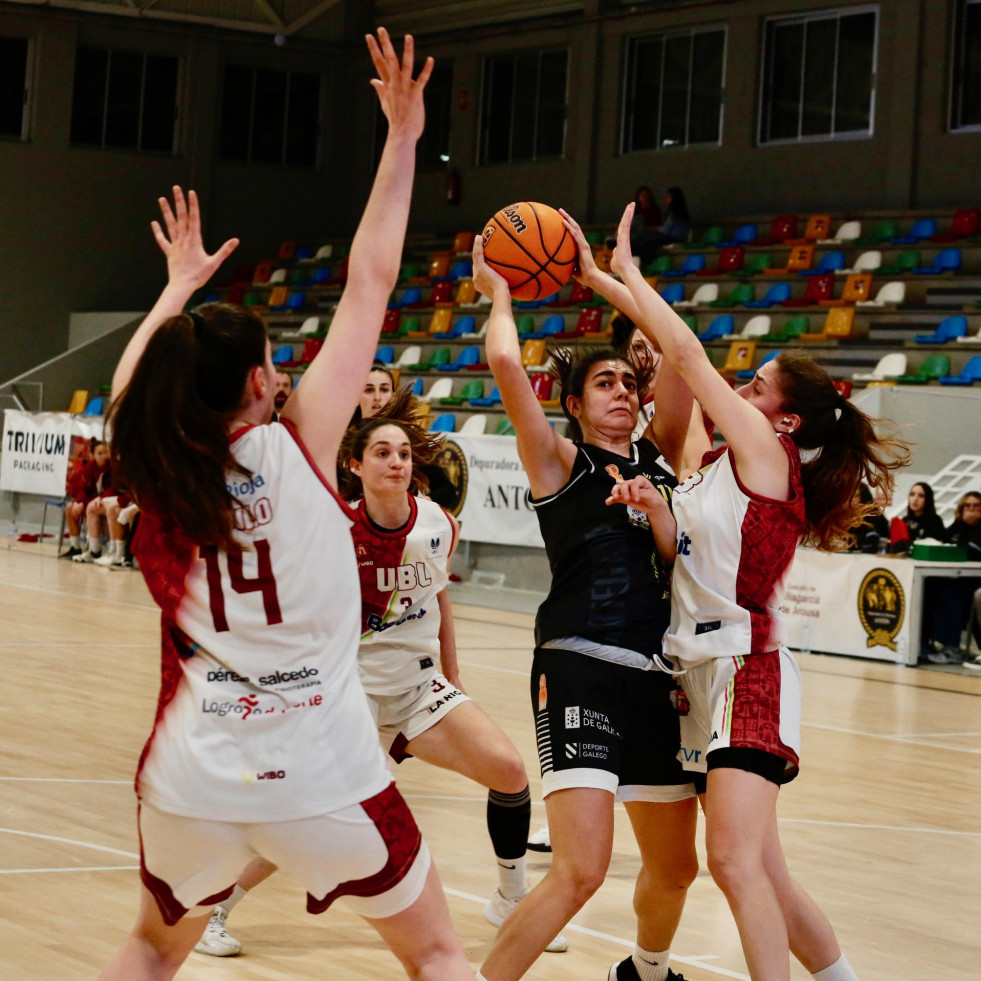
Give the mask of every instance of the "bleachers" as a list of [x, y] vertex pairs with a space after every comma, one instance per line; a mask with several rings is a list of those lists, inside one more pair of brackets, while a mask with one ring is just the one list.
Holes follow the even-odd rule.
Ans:
[[[862, 385], [914, 384], [974, 384], [974, 365], [964, 373], [981, 339], [981, 214], [973, 208], [942, 215], [776, 215], [704, 224], [687, 244], [668, 247], [651, 267], [660, 291], [697, 332], [716, 368], [725, 368], [732, 337], [752, 338], [754, 366], [776, 351], [802, 344], [838, 381]], [[474, 291], [464, 243], [473, 240], [468, 232], [455, 237], [414, 236], [407, 242], [399, 283], [391, 298], [380, 348], [401, 379], [428, 390], [441, 377], [433, 418], [444, 404], [453, 409], [457, 432], [477, 413], [488, 417], [472, 426], [496, 433], [507, 428], [486, 362], [482, 339], [489, 307]], [[251, 303], [267, 324], [275, 351], [294, 375], [300, 375], [322, 341], [346, 278], [347, 243], [299, 243], [267, 261], [237, 269], [232, 281], [206, 297]], [[516, 304], [515, 313], [532, 378], [547, 368], [540, 350], [527, 343], [557, 338], [563, 344], [607, 343], [613, 308], [574, 281], [541, 303]], [[876, 369], [888, 355], [906, 358], [899, 376]], [[541, 399], [552, 419], [562, 419], [554, 398]], [[283, 341], [294, 338], [290, 360]], [[734, 368], [745, 376], [747, 367], [741, 362]]]

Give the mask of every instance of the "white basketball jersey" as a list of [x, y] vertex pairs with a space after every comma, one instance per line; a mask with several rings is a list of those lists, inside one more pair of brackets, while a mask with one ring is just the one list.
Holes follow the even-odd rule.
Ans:
[[407, 525], [392, 531], [383, 530], [369, 520], [363, 500], [359, 503], [352, 532], [361, 581], [362, 625], [359, 667], [365, 690], [372, 694], [394, 694], [408, 690], [430, 679], [438, 669], [440, 616], [437, 596], [448, 583], [449, 563], [455, 544], [456, 526], [440, 506], [429, 500], [409, 496], [411, 512]]
[[804, 501], [798, 450], [789, 437], [779, 436], [790, 461], [791, 500], [774, 501], [749, 492], [739, 481], [730, 449], [723, 447], [706, 454], [701, 468], [673, 490], [672, 507], [677, 523], [677, 556], [672, 579], [671, 624], [664, 637], [664, 651], [685, 666], [717, 658], [739, 656], [776, 650], [784, 644], [784, 625], [780, 610], [787, 574], [797, 545], [805, 530]]
[[244, 547], [237, 557], [211, 547], [197, 548], [166, 522], [145, 514], [136, 549], [149, 586], [163, 611], [164, 650], [163, 679], [157, 718], [137, 779], [140, 796], [162, 811], [223, 821], [260, 821], [297, 819], [346, 807], [379, 793], [390, 781], [366, 698], [356, 673], [360, 600], [348, 510], [327, 485], [290, 425], [275, 424], [244, 429], [232, 437], [232, 453], [252, 475], [227, 474], [228, 489], [236, 498], [236, 537]]

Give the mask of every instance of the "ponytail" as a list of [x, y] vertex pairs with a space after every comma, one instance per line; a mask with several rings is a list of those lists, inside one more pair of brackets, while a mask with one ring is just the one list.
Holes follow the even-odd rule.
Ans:
[[890, 496], [894, 482], [893, 471], [910, 463], [909, 443], [895, 436], [878, 434], [876, 421], [841, 396], [829, 375], [809, 357], [789, 351], [775, 358], [779, 373], [779, 385], [784, 398], [781, 410], [800, 416], [802, 425], [791, 435], [798, 448], [818, 452], [801, 467], [805, 499], [806, 541], [823, 550], [846, 548], [854, 542], [849, 531], [879, 509], [878, 505], [861, 503], [858, 487], [864, 482]]
[[251, 476], [231, 453], [226, 426], [240, 406], [249, 372], [266, 361], [266, 333], [263, 323], [251, 312], [225, 304], [208, 304], [163, 322], [151, 336], [125, 390], [109, 409], [108, 424], [112, 430], [112, 462], [114, 470], [140, 507], [170, 517], [196, 545], [210, 544], [233, 553], [241, 551], [233, 536], [235, 499], [227, 488], [226, 471]]

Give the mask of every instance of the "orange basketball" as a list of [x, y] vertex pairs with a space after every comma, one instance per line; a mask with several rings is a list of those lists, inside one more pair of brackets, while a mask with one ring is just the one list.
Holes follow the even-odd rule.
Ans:
[[545, 298], [557, 292], [570, 278], [577, 261], [577, 251], [574, 240], [566, 228], [558, 211], [544, 204], [532, 202], [517, 202], [498, 211], [487, 224], [481, 235], [486, 262], [506, 279], [513, 297], [520, 300], [533, 300]]

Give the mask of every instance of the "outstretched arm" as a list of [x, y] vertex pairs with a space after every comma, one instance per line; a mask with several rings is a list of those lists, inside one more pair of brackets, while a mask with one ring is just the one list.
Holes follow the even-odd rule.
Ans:
[[157, 221], [150, 222], [153, 234], [167, 261], [168, 282], [156, 303], [128, 343], [115, 370], [112, 385], [112, 400], [117, 399], [130, 380], [134, 369], [154, 331], [166, 320], [181, 313], [193, 293], [207, 282], [240, 242], [237, 238], [229, 239], [211, 256], [205, 251], [201, 237], [200, 210], [196, 192], [189, 191], [186, 202], [180, 186], [173, 186], [173, 209], [166, 198], [160, 198], [159, 202], [166, 233]]
[[[678, 475], [684, 470], [695, 468], [707, 446], [697, 439], [697, 429], [693, 441], [690, 423], [693, 417], [691, 391], [670, 365], [663, 365], [658, 373], [654, 391], [654, 416], [645, 435], [652, 439]], [[572, 235], [579, 253], [579, 281], [604, 297], [630, 318], [651, 340], [655, 340], [652, 330], [643, 328], [641, 311], [629, 287], [598, 268], [594, 260], [592, 251], [578, 223], [566, 212], [560, 209], [566, 227]]]
[[616, 483], [606, 501], [607, 506], [623, 505], [632, 507], [647, 515], [653, 535], [658, 553], [664, 563], [669, 567], [674, 564], [676, 556], [677, 523], [666, 499], [656, 487], [645, 477], [639, 476], [629, 480]]
[[374, 356], [389, 296], [396, 283], [408, 218], [415, 164], [415, 147], [424, 127], [423, 91], [434, 64], [428, 57], [417, 78], [413, 79], [414, 41], [407, 34], [400, 62], [385, 29], [379, 27], [377, 40], [369, 35], [366, 40], [378, 77], [371, 80], [388, 121], [388, 134], [372, 190], [350, 249], [348, 281], [334, 316], [327, 339], [285, 407], [284, 416], [293, 421], [324, 475], [333, 483], [336, 479], [336, 456], [339, 444], [362, 390]]
[[485, 337], [485, 349], [488, 362], [501, 394], [505, 411], [515, 430], [519, 456], [528, 475], [531, 492], [536, 497], [547, 496], [558, 491], [568, 480], [577, 451], [570, 441], [558, 435], [549, 423], [532, 387], [521, 358], [521, 350], [512, 310], [510, 293], [506, 281], [484, 261], [481, 239], [478, 235], [473, 248], [473, 277], [476, 288], [483, 294], [491, 297], [492, 304]]
[[638, 325], [655, 340], [666, 360], [689, 387], [695, 398], [715, 422], [731, 446], [744, 484], [756, 493], [776, 499], [786, 499], [788, 492], [788, 459], [769, 420], [756, 408], [736, 393], [712, 365], [701, 343], [667, 303], [644, 280], [630, 257], [629, 229], [634, 207], [633, 203], [627, 207], [620, 222], [617, 245], [610, 268], [620, 276], [634, 297], [639, 313]]

